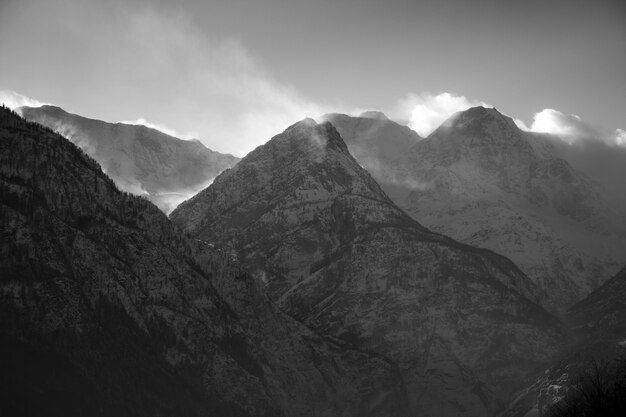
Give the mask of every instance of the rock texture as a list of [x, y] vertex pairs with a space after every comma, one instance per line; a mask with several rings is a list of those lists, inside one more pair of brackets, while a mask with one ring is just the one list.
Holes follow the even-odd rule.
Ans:
[[617, 337], [619, 342], [626, 342], [626, 266], [620, 272], [583, 300], [572, 307], [568, 315], [570, 322], [576, 330], [589, 338], [612, 338]]
[[562, 400], [571, 389], [577, 386], [579, 376], [597, 366], [601, 368], [606, 364], [619, 367], [619, 359], [623, 363], [626, 353], [626, 266], [615, 276], [609, 280], [583, 300], [573, 306], [568, 312], [567, 321], [575, 337], [574, 341], [549, 368], [540, 372], [529, 382], [527, 387], [519, 391], [508, 406], [499, 416], [504, 417], [545, 416], [552, 405]]
[[322, 337], [278, 311], [265, 297], [254, 278], [244, 272], [231, 254], [184, 238], [159, 209], [144, 199], [119, 191], [94, 161], [66, 139], [37, 124], [27, 122], [3, 107], [0, 112], [0, 389], [3, 393], [0, 414], [19, 416], [146, 416], [165, 415], [188, 416], [407, 416], [408, 406], [404, 385], [395, 365], [383, 356], [356, 350], [341, 341]]
[[[583, 161], [575, 148], [550, 138], [521, 131], [510, 118], [493, 109], [477, 107], [454, 115], [427, 138], [414, 143], [409, 151], [398, 152], [394, 161], [391, 155], [386, 158], [382, 168], [370, 165], [367, 158], [360, 160], [359, 156], [368, 153], [360, 151], [353, 154], [373, 175], [390, 197], [411, 216], [430, 229], [448, 235], [465, 243], [490, 249], [509, 257], [541, 288], [548, 302], [544, 305], [556, 312], [563, 312], [615, 273], [626, 260], [626, 217], [622, 214], [626, 208], [606, 190], [615, 188], [615, 180], [607, 182], [607, 176], [597, 169], [581, 165], [585, 173], [593, 174], [595, 179], [606, 182], [606, 188], [571, 164]], [[361, 123], [377, 123], [374, 119], [342, 118], [337, 128], [341, 133], [366, 138], [362, 142], [374, 153], [377, 148], [369, 143], [385, 144], [390, 137], [402, 135], [405, 128], [385, 122], [378, 125], [394, 131], [358, 130]], [[606, 157], [607, 149], [595, 149]], [[622, 179], [622, 194], [626, 188]]]
[[467, 246], [427, 230], [394, 205], [374, 180], [350, 154], [340, 135], [330, 123], [318, 124], [308, 119], [292, 126], [249, 154], [237, 166], [219, 175], [211, 186], [177, 208], [170, 218], [193, 236], [207, 243], [231, 247], [282, 309], [314, 329], [362, 349], [384, 355], [398, 365], [405, 381], [413, 415], [438, 416], [484, 416], [495, 410], [522, 378], [553, 355], [562, 337], [556, 319], [536, 305], [542, 297], [536, 286], [508, 260], [490, 251]]
[[208, 149], [198, 140], [182, 140], [145, 126], [119, 123], [109, 123], [69, 113], [58, 107], [46, 105], [41, 107], [22, 107], [17, 110], [25, 119], [39, 123], [65, 136], [98, 162], [120, 189], [139, 195], [144, 195], [165, 212], [169, 213], [181, 202], [207, 186], [221, 171], [236, 164], [239, 159], [231, 155], [222, 154]]

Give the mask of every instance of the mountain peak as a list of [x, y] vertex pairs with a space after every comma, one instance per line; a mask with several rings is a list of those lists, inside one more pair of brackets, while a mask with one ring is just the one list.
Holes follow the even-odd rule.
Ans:
[[389, 120], [389, 119], [383, 112], [377, 111], [364, 111], [366, 112], [362, 112], [359, 116], [361, 118], [373, 119], [382, 120]]
[[192, 196], [225, 169], [233, 166], [239, 160], [231, 155], [220, 154], [207, 148], [200, 142], [183, 140], [169, 135], [159, 130], [143, 125], [120, 123], [111, 123], [70, 113], [59, 107], [46, 105], [39, 107], [19, 107], [19, 114], [27, 120], [38, 123], [62, 134], [96, 160], [122, 190], [147, 197], [165, 212], [169, 212], [183, 200]]
[[441, 125], [444, 127], [459, 129], [465, 129], [484, 128], [490, 125], [497, 125], [498, 128], [506, 130], [519, 130], [511, 118], [501, 113], [495, 108], [489, 108], [481, 106], [476, 106], [463, 111], [458, 112], [454, 114]]
[[298, 127], [313, 127], [318, 125], [318, 124], [314, 119], [310, 117], [306, 117], [290, 126], [287, 130], [291, 128]]
[[[174, 221], [185, 222], [184, 229], [189, 230], [201, 230], [202, 237], [212, 240], [220, 238], [215, 231], [222, 226], [220, 222], [227, 224], [237, 217], [253, 223], [260, 220], [249, 212], [250, 204], [277, 200], [277, 196], [288, 199], [293, 197], [297, 203], [329, 204], [336, 197], [342, 195], [357, 195], [389, 204], [388, 198], [369, 174], [354, 159], [340, 135], [330, 122], [317, 123], [311, 119], [305, 119], [294, 124], [251, 152], [234, 167], [218, 176], [211, 185], [191, 199], [181, 204], [170, 216]], [[224, 204], [231, 205], [241, 204], [245, 210], [234, 209], [226, 214]]]
[[477, 106], [455, 113], [438, 127], [429, 137], [452, 137], [481, 138], [482, 143], [489, 143], [494, 144], [498, 143], [503, 145], [512, 141], [517, 142], [520, 137], [521, 132], [513, 120], [509, 117], [501, 113], [495, 108], [488, 108], [481, 106]]
[[258, 148], [271, 147], [283, 148], [288, 143], [291, 150], [297, 149], [311, 155], [316, 155], [331, 149], [344, 153], [349, 154], [348, 148], [334, 126], [329, 122], [317, 123], [313, 118], [306, 118], [288, 127], [284, 132], [275, 136], [263, 146]]
[[32, 111], [36, 111], [42, 114], [60, 116], [69, 114], [62, 108], [58, 106], [46, 104], [38, 107], [32, 106], [22, 106], [16, 109], [16, 112], [21, 115], [22, 115], [26, 112]]

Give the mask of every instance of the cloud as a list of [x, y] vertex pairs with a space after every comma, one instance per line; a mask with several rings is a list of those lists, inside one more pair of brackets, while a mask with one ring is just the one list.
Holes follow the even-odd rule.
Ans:
[[405, 99], [401, 100], [394, 113], [395, 117], [401, 119], [408, 120], [408, 126], [422, 136], [427, 136], [439, 126], [454, 113], [465, 110], [472, 107], [479, 106], [492, 107], [483, 101], [469, 99], [464, 96], [459, 96], [445, 91], [435, 95], [430, 93], [425, 93], [417, 94], [411, 93]]
[[[43, 72], [39, 71], [29, 90], [51, 99], [66, 110], [92, 118], [110, 121], [122, 120], [151, 125], [168, 133], [177, 133], [184, 137], [194, 136], [211, 149], [242, 156], [294, 123], [308, 116], [315, 117], [342, 107], [324, 105], [307, 97], [290, 84], [276, 79], [261, 60], [237, 37], [237, 28], [233, 27], [230, 35], [220, 35], [191, 13], [169, 2], [111, 0], [106, 2], [54, 0], [43, 2], [24, 0], [12, 8], [13, 19], [3, 19], [1, 30], [20, 40], [20, 51], [30, 51], [19, 63], [9, 68], [15, 80], [25, 79], [24, 71], [29, 70], [38, 62], [63, 62], [62, 69], [52, 65]], [[0, 43], [0, 54], [9, 56], [18, 52], [11, 42]], [[28, 27], [15, 22], [29, 21]], [[45, 44], [40, 41], [44, 37], [48, 40]]]
[[[425, 93], [417, 94], [412, 93], [398, 103], [392, 113], [395, 119], [406, 121], [409, 127], [422, 136], [426, 136], [436, 129], [442, 123], [456, 112], [477, 106], [494, 107], [480, 100], [471, 99], [448, 92], [443, 92], [438, 94]], [[569, 144], [578, 143], [582, 141], [600, 141], [610, 145], [626, 146], [626, 132], [622, 129], [611, 130], [595, 126], [587, 122], [577, 115], [564, 113], [553, 109], [544, 109], [534, 115], [533, 120], [529, 127], [522, 119], [512, 117], [517, 126], [525, 131], [550, 134]]]
[[618, 145], [622, 146], [626, 145], [626, 132], [621, 129], [611, 130], [595, 126], [587, 122], [577, 115], [564, 113], [554, 109], [544, 109], [534, 115], [530, 128], [524, 126], [527, 131], [550, 134], [556, 136], [563, 141], [570, 144], [578, 143], [586, 141], [600, 141], [610, 145]]
[[25, 106], [32, 107], [39, 107], [48, 103], [43, 103], [39, 101], [25, 96], [14, 91], [8, 90], [0, 90], [0, 103], [13, 110], [19, 107]]
[[160, 114], [158, 120], [167, 120], [169, 132], [190, 131], [210, 148], [243, 156], [255, 147], [265, 142], [295, 122], [308, 116], [318, 116], [327, 110], [303, 96], [292, 86], [276, 81], [245, 47], [238, 40], [230, 38], [209, 38], [196, 27], [189, 16], [179, 15], [174, 18], [162, 14], [154, 10], [144, 10], [131, 16], [128, 22], [128, 31], [132, 49], [141, 51], [139, 65], [159, 68], [156, 73], [146, 72], [156, 79], [173, 79], [171, 83], [163, 89], [163, 96], [167, 101], [167, 110]]

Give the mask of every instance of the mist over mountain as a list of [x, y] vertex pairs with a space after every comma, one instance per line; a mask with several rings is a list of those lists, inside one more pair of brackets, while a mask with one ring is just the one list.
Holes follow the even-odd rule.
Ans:
[[[589, 359], [615, 361], [624, 347], [623, 271], [609, 279], [625, 262], [626, 226], [620, 177], [621, 148], [602, 143], [566, 143], [557, 136], [521, 131], [513, 120], [494, 109], [479, 107], [455, 114], [425, 139], [374, 110], [355, 116], [334, 113], [296, 123], [242, 159], [210, 151], [197, 141], [184, 141], [144, 126], [113, 124], [69, 114], [56, 106], [18, 109], [32, 124], [3, 108], [0, 127], [0, 217], [2, 221], [0, 301], [3, 375], [0, 388], [12, 398], [1, 409], [12, 415], [153, 415], [157, 414], [265, 416], [524, 416], [528, 413], [546, 414], [571, 402], [589, 369]], [[205, 187], [166, 216], [140, 194], [169, 210], [172, 193], [182, 199]]]
[[329, 121], [340, 133], [350, 152], [360, 164], [378, 179], [381, 176], [376, 174], [388, 168], [399, 156], [404, 154], [413, 145], [422, 139], [419, 135], [412, 130], [389, 119], [382, 112], [368, 111], [361, 114], [357, 117], [334, 113], [323, 115], [319, 121]]
[[610, 199], [614, 200], [616, 204], [626, 205], [626, 187], [624, 183], [626, 176], [626, 146], [612, 145], [600, 140], [587, 139], [572, 143], [568, 143], [558, 136], [545, 134], [533, 134], [528, 137], [536, 142], [548, 142], [554, 155], [569, 161], [575, 168], [602, 185], [608, 191]]
[[172, 415], [183, 416], [217, 415], [232, 416], [325, 416], [329, 415], [408, 416], [405, 388], [396, 366], [385, 358], [321, 336], [280, 312], [269, 302], [252, 276], [242, 269], [232, 254], [183, 237], [160, 210], [146, 200], [118, 190], [96, 162], [71, 142], [39, 124], [29, 123], [3, 107], [0, 111], [0, 340], [0, 388], [4, 394], [0, 414], [16, 416], [74, 416], [97, 415], [136, 416]]
[[397, 365], [405, 382], [412, 414], [439, 416], [486, 415], [498, 409], [523, 378], [554, 355], [564, 339], [558, 321], [538, 305], [543, 299], [538, 287], [509, 260], [490, 251], [467, 246], [426, 229], [399, 209], [351, 155], [337, 130], [328, 122], [319, 124], [308, 118], [292, 126], [249, 154], [233, 168], [224, 172], [205, 190], [179, 206], [170, 218], [193, 236], [209, 244], [231, 248], [239, 254], [241, 262], [262, 282], [268, 295], [282, 310], [316, 330], [362, 349], [384, 355]]
[[626, 405], [626, 1], [579, 1], [407, 0], [258, 0], [254, 1], [150, 0], [0, 0], [0, 417], [625, 417]]
[[[582, 298], [617, 271], [626, 258], [626, 221], [623, 215], [624, 206], [620, 195], [625, 189], [623, 177], [610, 175], [612, 165], [619, 165], [621, 148], [612, 152], [606, 144], [587, 145], [598, 152], [589, 155], [578, 145], [569, 145], [554, 137], [519, 130], [513, 120], [494, 109], [477, 107], [456, 114], [425, 139], [414, 142], [410, 149], [386, 156], [383, 164], [374, 164], [368, 157], [389, 140], [405, 133], [404, 127], [387, 123], [378, 124], [392, 131], [388, 133], [371, 127], [366, 130], [358, 130], [362, 123], [373, 123], [371, 119], [343, 118], [337, 124], [339, 132], [351, 136], [355, 131], [369, 150], [355, 152], [355, 156], [372, 174], [392, 199], [411, 216], [429, 228], [476, 246], [488, 248], [510, 257], [543, 291], [549, 301], [548, 308], [563, 310]], [[594, 154], [599, 160], [615, 161], [603, 171], [602, 164], [594, 164]]]
[[221, 171], [234, 165], [239, 159], [231, 155], [222, 154], [208, 149], [198, 140], [182, 140], [145, 126], [120, 123], [109, 123], [69, 113], [58, 107], [47, 105], [39, 107], [21, 107], [16, 110], [26, 119], [34, 121], [50, 128], [68, 138], [96, 160], [121, 189], [137, 195], [143, 195], [168, 214], [182, 201], [190, 197], [208, 185]]

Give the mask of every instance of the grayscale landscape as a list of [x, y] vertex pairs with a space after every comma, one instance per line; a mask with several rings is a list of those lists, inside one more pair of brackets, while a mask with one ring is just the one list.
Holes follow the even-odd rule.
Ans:
[[626, 6], [611, 0], [581, 2], [403, 1], [182, 1], [0, 0], [0, 375], [0, 416], [345, 417], [575, 417], [626, 416], [626, 78]]

